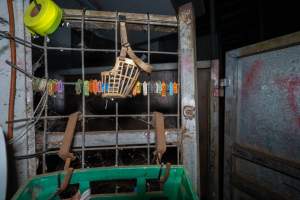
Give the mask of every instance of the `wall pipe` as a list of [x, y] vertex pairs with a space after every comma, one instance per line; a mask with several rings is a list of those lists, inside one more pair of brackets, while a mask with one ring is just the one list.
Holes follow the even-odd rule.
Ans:
[[[12, 67], [11, 72], [10, 87], [9, 102], [8, 121], [13, 121], [14, 119], [14, 108], [15, 104], [16, 84], [16, 69]], [[15, 26], [14, 17], [13, 4], [12, 0], [7, 0], [7, 4], [9, 17], [9, 33], [12, 38], [16, 37], [15, 36]], [[12, 65], [16, 65], [16, 44], [14, 40], [10, 38], [11, 61]], [[8, 125], [7, 134], [8, 139], [10, 139], [13, 137], [13, 133], [14, 125], [13, 123], [9, 123]]]

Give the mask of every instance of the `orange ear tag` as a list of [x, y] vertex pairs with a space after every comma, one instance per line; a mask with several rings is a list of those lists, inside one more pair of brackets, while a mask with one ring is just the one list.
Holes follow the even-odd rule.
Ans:
[[132, 91], [132, 95], [135, 96], [137, 95], [137, 85], [136, 83]]
[[173, 85], [173, 90], [174, 94], [178, 94], [178, 86], [177, 82], [174, 82]]
[[162, 80], [161, 89], [161, 96], [165, 97], [167, 92], [167, 86], [165, 82], [163, 81]]

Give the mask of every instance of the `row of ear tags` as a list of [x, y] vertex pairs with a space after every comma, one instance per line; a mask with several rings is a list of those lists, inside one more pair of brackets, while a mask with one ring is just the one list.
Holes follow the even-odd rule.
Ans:
[[[132, 96], [136, 96], [142, 94], [146, 96], [151, 93], [152, 94], [158, 94], [162, 96], [165, 96], [169, 95], [170, 96], [177, 95], [179, 90], [179, 86], [177, 82], [176, 81], [167, 83], [164, 81], [152, 81], [148, 82], [144, 81], [143, 83], [137, 81], [132, 91]], [[77, 95], [80, 95], [82, 92], [85, 96], [89, 96], [91, 94], [98, 95], [105, 91], [108, 91], [108, 84], [102, 82], [97, 80], [87, 80], [83, 81], [79, 79], [76, 83], [75, 86], [75, 91]]]
[[[132, 91], [132, 95], [135, 96], [142, 94], [146, 96], [151, 93], [152, 94], [158, 94], [162, 96], [167, 96], [167, 93], [169, 96], [178, 95], [178, 83], [170, 81], [168, 84], [164, 81], [157, 81], [153, 82], [153, 81], [148, 82], [144, 81], [143, 83], [137, 81]], [[91, 94], [97, 95], [102, 93], [102, 91], [108, 91], [108, 84], [103, 83], [97, 80], [92, 80], [88, 81], [88, 80], [83, 81], [79, 79], [75, 84], [75, 91], [78, 96], [83, 92], [85, 96], [89, 96]], [[48, 80], [39, 78], [33, 80], [33, 91], [44, 92], [46, 87], [49, 96], [53, 96], [58, 93], [64, 93], [64, 83], [60, 80]]]
[[43, 92], [47, 91], [49, 96], [53, 96], [58, 93], [63, 93], [64, 91], [64, 83], [60, 80], [53, 80], [51, 79], [49, 80], [41, 78], [34, 78], [32, 83], [33, 91], [38, 92]]
[[132, 95], [135, 96], [142, 94], [146, 97], [149, 93], [154, 94], [158, 94], [164, 97], [168, 95], [166, 94], [169, 94], [169, 96], [177, 95], [178, 93], [178, 88], [179, 86], [177, 82], [172, 82], [167, 83], [164, 81], [153, 81], [147, 82], [145, 81], [142, 83], [138, 81], [137, 82], [132, 91]]

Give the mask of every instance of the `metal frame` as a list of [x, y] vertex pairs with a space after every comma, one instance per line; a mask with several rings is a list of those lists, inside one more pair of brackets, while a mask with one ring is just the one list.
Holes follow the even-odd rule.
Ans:
[[[188, 3], [179, 8], [179, 23], [175, 16], [163, 16], [159, 15], [111, 12], [70, 10], [65, 10], [64, 14], [65, 20], [74, 23], [76, 28], [80, 23], [81, 39], [81, 45], [84, 44], [84, 32], [87, 25], [96, 24], [98, 28], [105, 28], [108, 23], [115, 23], [107, 28], [115, 27], [115, 49], [95, 49], [85, 48], [83, 45], [79, 48], [53, 47], [49, 47], [47, 43], [48, 37], [44, 37], [44, 44], [40, 45], [34, 44], [18, 37], [12, 38], [18, 43], [23, 45], [28, 48], [37, 48], [44, 52], [44, 56], [45, 78], [49, 78], [48, 65], [48, 51], [51, 50], [59, 51], [63, 50], [80, 51], [82, 59], [81, 65], [82, 79], [85, 79], [85, 62], [84, 58], [85, 52], [115, 52], [116, 56], [120, 50], [118, 49], [117, 30], [119, 15], [125, 15], [128, 22], [136, 25], [129, 26], [129, 29], [142, 30], [137, 28], [136, 24], [142, 25], [142, 28], [147, 27], [148, 45], [147, 51], [141, 50], [135, 51], [135, 53], [147, 53], [149, 64], [151, 54], [172, 55], [180, 55], [178, 71], [178, 81], [180, 85], [179, 93], [177, 97], [177, 113], [165, 115], [171, 117], [176, 117], [177, 121], [176, 140], [174, 145], [174, 139], [167, 140], [168, 146], [173, 146], [177, 147], [177, 156], [178, 164], [183, 162], [189, 173], [195, 188], [198, 190], [199, 183], [198, 154], [198, 141], [197, 110], [193, 119], [189, 119], [180, 114], [185, 112], [185, 106], [191, 106], [195, 108], [195, 103], [197, 99], [195, 72], [197, 66], [195, 52], [195, 18], [192, 4]], [[82, 152], [82, 168], [86, 167], [84, 155], [86, 151], [91, 150], [114, 149], [116, 153], [115, 164], [118, 167], [118, 152], [120, 148], [147, 148], [148, 157], [147, 161], [150, 165], [150, 148], [154, 147], [152, 141], [153, 134], [151, 131], [150, 120], [152, 116], [150, 112], [150, 97], [148, 94], [147, 103], [147, 123], [146, 138], [143, 144], [138, 146], [133, 145], [129, 146], [119, 146], [119, 138], [118, 121], [120, 117], [129, 117], [146, 116], [144, 115], [119, 115], [118, 110], [118, 102], [115, 103], [116, 111], [115, 115], [86, 115], [85, 108], [85, 96], [82, 94], [82, 112], [81, 149], [75, 149]], [[110, 147], [98, 146], [90, 148], [86, 144], [86, 135], [89, 134], [86, 130], [84, 121], [88, 118], [109, 117], [114, 116], [116, 120], [115, 133], [115, 145]], [[159, 26], [156, 30], [168, 32], [176, 32], [179, 24], [179, 52], [151, 51], [150, 44], [151, 26]], [[43, 118], [44, 128], [42, 136], [42, 171], [46, 173], [46, 156], [51, 145], [47, 142], [51, 137], [51, 132], [48, 132], [48, 121], [50, 120], [66, 118], [68, 116], [48, 116], [48, 107], [46, 104], [46, 108]], [[27, 118], [16, 120], [17, 121], [26, 121]], [[67, 85], [72, 85], [75, 83], [64, 83]], [[183, 130], [181, 127], [182, 123], [184, 126]], [[45, 101], [48, 103], [48, 96]]]
[[[147, 114], [132, 114], [134, 115], [126, 114], [120, 115], [118, 111], [118, 102], [115, 102], [115, 114], [111, 115], [87, 115], [85, 108], [85, 97], [82, 93], [82, 129], [80, 133], [76, 133], [74, 141], [74, 147], [80, 147], [80, 149], [73, 149], [81, 152], [82, 156], [81, 157], [82, 168], [85, 168], [85, 152], [89, 150], [99, 150], [108, 149], [115, 150], [115, 166], [118, 166], [119, 149], [130, 148], [147, 148], [147, 163], [150, 164], [150, 152], [154, 142], [154, 134], [150, 127], [152, 114], [150, 111], [150, 94], [147, 98]], [[140, 25], [145, 25], [147, 28], [147, 35], [148, 47], [147, 51], [134, 51], [137, 53], [147, 53], [148, 57], [148, 63], [150, 63], [150, 58], [151, 54], [173, 55], [178, 55], [178, 52], [151, 51], [150, 45], [151, 27], [150, 25], [158, 25], [168, 27], [177, 28], [177, 21], [176, 17], [168, 16], [144, 15], [140, 14], [111, 12], [80, 10], [64, 10], [64, 16], [65, 22], [75, 23], [78, 28], [80, 22], [81, 40], [81, 44], [84, 44], [84, 39], [85, 25], [91, 21], [96, 24], [102, 22], [113, 24], [115, 25], [109, 27], [115, 30], [115, 49], [93, 49], [85, 48], [83, 45], [79, 48], [53, 47], [49, 47], [47, 44], [47, 36], [44, 40], [44, 46], [33, 44], [25, 44], [27, 45], [41, 49], [44, 51], [45, 70], [45, 77], [49, 78], [48, 69], [48, 59], [47, 52], [50, 50], [62, 50], [81, 51], [81, 77], [84, 81], [86, 73], [85, 60], [84, 61], [85, 52], [115, 52], [116, 58], [120, 51], [118, 48], [118, 24], [120, 15], [125, 15], [127, 23], [128, 22]], [[47, 149], [59, 147], [58, 142], [61, 140], [63, 133], [58, 133], [48, 132], [48, 121], [67, 118], [69, 116], [49, 116], [46, 109], [45, 114], [42, 118], [44, 121], [44, 130], [42, 140], [38, 135], [37, 140], [37, 146], [42, 141], [42, 146], [43, 154], [42, 158], [43, 162], [43, 173], [46, 173], [46, 155], [50, 153]], [[115, 131], [111, 132], [97, 132], [96, 135], [90, 132], [86, 132], [86, 127], [85, 123], [87, 118], [108, 118], [110, 117], [114, 117], [116, 122], [115, 125]], [[143, 117], [141, 116], [147, 117], [147, 130], [143, 130], [138, 132], [129, 130], [127, 134], [123, 131], [120, 133], [118, 123], [120, 117]], [[168, 141], [168, 146], [173, 146], [180, 147], [180, 142], [179, 141], [181, 132], [177, 131], [167, 130], [172, 134]], [[177, 128], [180, 129], [180, 94], [178, 94], [178, 108], [176, 114], [167, 114], [163, 116], [177, 117]], [[97, 141], [97, 137], [101, 139], [102, 135], [106, 142]], [[180, 151], [178, 147], [177, 159], [179, 164]], [[74, 85], [75, 83], [68, 82], [64, 84]], [[176, 134], [176, 142], [174, 139], [174, 134]], [[103, 12], [107, 16], [103, 18]], [[140, 133], [143, 137], [137, 137]], [[127, 142], [123, 136], [126, 135]], [[56, 142], [57, 146], [52, 144]], [[136, 141], [131, 145], [132, 141]], [[129, 145], [126, 147], [123, 145]]]

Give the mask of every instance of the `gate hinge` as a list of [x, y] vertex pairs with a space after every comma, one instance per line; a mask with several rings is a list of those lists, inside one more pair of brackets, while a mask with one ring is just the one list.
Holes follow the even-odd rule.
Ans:
[[219, 86], [216, 88], [214, 88], [213, 95], [213, 96], [218, 97], [224, 97], [224, 90], [226, 86], [227, 88], [230, 84], [230, 80], [228, 79], [220, 79], [219, 82]]
[[230, 79], [226, 78], [222, 79], [220, 79], [219, 86], [222, 87], [226, 87], [230, 86], [231, 82]]

